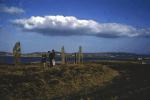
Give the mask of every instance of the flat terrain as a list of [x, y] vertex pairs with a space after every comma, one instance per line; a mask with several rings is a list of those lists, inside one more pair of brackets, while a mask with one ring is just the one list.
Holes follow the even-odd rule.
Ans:
[[125, 62], [109, 62], [100, 62], [88, 63], [80, 65], [75, 65], [71, 64], [65, 65], [58, 65], [52, 68], [47, 68], [49, 67], [44, 68], [39, 64], [31, 64], [15, 66], [13, 65], [0, 65], [0, 96], [2, 100], [150, 100], [150, 65], [144, 65], [135, 63]]

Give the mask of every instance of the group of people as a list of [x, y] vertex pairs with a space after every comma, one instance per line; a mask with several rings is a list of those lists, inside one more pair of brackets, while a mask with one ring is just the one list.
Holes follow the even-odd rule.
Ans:
[[42, 61], [44, 68], [46, 66], [47, 62], [48, 59], [48, 66], [50, 67], [55, 66], [55, 51], [53, 49], [52, 51], [48, 51], [48, 54], [42, 54]]

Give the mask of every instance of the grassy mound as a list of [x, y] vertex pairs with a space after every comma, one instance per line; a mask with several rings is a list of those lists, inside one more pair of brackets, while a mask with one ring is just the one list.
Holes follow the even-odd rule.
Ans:
[[0, 96], [2, 100], [48, 100], [65, 99], [69, 99], [78, 96], [78, 95], [87, 94], [92, 91], [94, 91], [95, 88], [103, 86], [107, 84], [108, 83], [110, 83], [113, 78], [118, 75], [118, 72], [106, 66], [99, 64], [91, 64], [77, 65], [73, 65], [69, 64], [71, 65], [58, 65], [52, 68], [44, 68], [39, 65], [23, 65], [16, 67], [12, 65], [0, 65]]

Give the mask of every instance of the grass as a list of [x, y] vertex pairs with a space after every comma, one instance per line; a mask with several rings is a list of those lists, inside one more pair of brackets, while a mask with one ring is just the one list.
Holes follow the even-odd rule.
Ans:
[[90, 63], [88, 64], [76, 65], [72, 64], [64, 65], [58, 65], [54, 67], [50, 68], [46, 67], [47, 68], [43, 68], [40, 64], [23, 64], [18, 66], [8, 65], [0, 65], [0, 96], [2, 100], [56, 100], [65, 99], [63, 100], [69, 99], [73, 99], [73, 97], [77, 98], [78, 99], [82, 99], [82, 95], [87, 95], [91, 93], [97, 89], [97, 88], [106, 86], [106, 85], [111, 83], [114, 78], [115, 77], [119, 75], [119, 73], [115, 70], [104, 65], [94, 63]]
[[0, 65], [0, 99], [5, 100], [150, 100], [150, 78], [149, 80], [150, 72], [150, 68], [148, 64], [143, 65], [138, 62], [132, 61], [98, 61], [96, 62], [90, 62], [80, 65], [71, 64], [63, 65], [58, 65], [52, 68], [43, 68], [42, 65], [37, 63], [33, 64], [23, 64], [18, 66], [10, 65]]
[[81, 97], [85, 100], [86, 100], [88, 96], [88, 99], [93, 100], [129, 100], [149, 100], [150, 98], [150, 77], [149, 79], [150, 73], [150, 68], [149, 64], [145, 64], [143, 65], [138, 63], [132, 62], [123, 62], [117, 61], [105, 62], [102, 61], [98, 62], [95, 63], [99, 64], [103, 64], [108, 66], [108, 67], [113, 69], [119, 72], [119, 75], [113, 79], [111, 84], [108, 84], [102, 87], [98, 87], [93, 91], [87, 94], [84, 94], [76, 96], [76, 99], [80, 99], [77, 97]]

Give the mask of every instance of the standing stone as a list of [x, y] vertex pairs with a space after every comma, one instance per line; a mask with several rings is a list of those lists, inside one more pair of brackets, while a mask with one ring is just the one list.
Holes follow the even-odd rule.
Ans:
[[74, 64], [77, 64], [77, 53], [74, 53]]
[[61, 49], [61, 60], [62, 58], [61, 64], [65, 64], [65, 52], [64, 45]]
[[16, 42], [15, 46], [13, 48], [13, 55], [15, 58], [15, 65], [19, 64], [20, 63], [21, 51], [20, 42]]
[[83, 47], [79, 46], [78, 57], [78, 62], [79, 64], [83, 63], [83, 59], [82, 48]]

